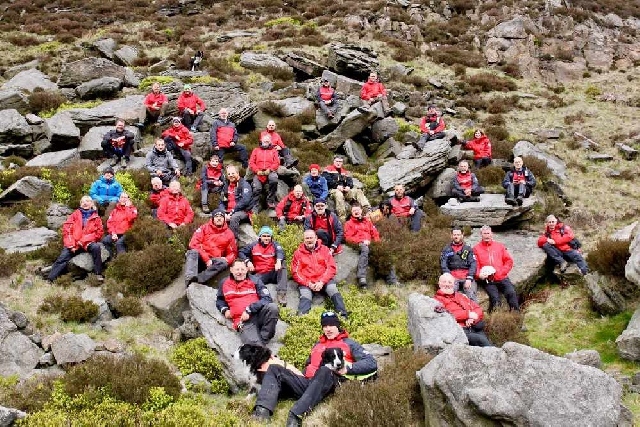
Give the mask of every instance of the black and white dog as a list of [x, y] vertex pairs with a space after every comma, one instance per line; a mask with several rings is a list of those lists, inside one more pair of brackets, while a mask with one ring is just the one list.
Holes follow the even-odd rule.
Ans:
[[196, 54], [192, 57], [191, 58], [190, 63], [190, 67], [191, 71], [196, 71], [196, 69], [200, 67], [199, 66], [203, 58], [203, 52], [199, 50], [198, 50]]
[[345, 365], [344, 354], [342, 348], [327, 348], [323, 351], [322, 358], [322, 365], [323, 365], [334, 371], [338, 371], [342, 369]]

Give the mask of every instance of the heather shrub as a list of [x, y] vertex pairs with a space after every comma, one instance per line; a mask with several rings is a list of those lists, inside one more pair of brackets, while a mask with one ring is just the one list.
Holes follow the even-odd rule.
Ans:
[[625, 278], [625, 266], [630, 256], [629, 249], [629, 241], [619, 241], [606, 238], [598, 241], [595, 249], [589, 252], [586, 258], [589, 268], [602, 274], [616, 277]]
[[477, 170], [476, 169], [475, 173], [479, 181], [482, 186], [495, 186], [493, 185], [501, 186], [502, 181], [505, 175], [505, 173], [501, 167], [495, 166], [488, 166]]
[[441, 63], [452, 66], [458, 64], [468, 67], [477, 68], [484, 65], [484, 60], [481, 54], [472, 50], [468, 50], [453, 46], [439, 46], [438, 48], [428, 52], [434, 63]]
[[211, 393], [224, 394], [229, 393], [229, 388], [222, 372], [222, 366], [218, 360], [216, 353], [209, 347], [205, 338], [200, 337], [186, 342], [174, 349], [170, 357], [171, 362], [179, 369], [183, 376], [193, 373], [201, 373], [211, 384]]
[[313, 164], [317, 164], [323, 167], [331, 163], [332, 161], [333, 153], [323, 144], [319, 142], [305, 142], [303, 147], [299, 147], [302, 149], [297, 150], [295, 154], [299, 160], [299, 163], [297, 167], [299, 171], [304, 174], [308, 171], [309, 165]]
[[23, 158], [16, 155], [11, 155], [1, 160], [1, 164], [6, 167], [4, 168], [9, 168], [11, 164], [17, 165], [19, 167], [23, 167], [26, 163], [27, 161]]
[[0, 248], [0, 277], [7, 277], [18, 271], [24, 264], [26, 259], [26, 255], [22, 253], [17, 252], [13, 253], [7, 253], [4, 249]]
[[138, 298], [134, 296], [125, 296], [121, 297], [116, 297], [109, 305], [111, 311], [116, 318], [127, 316], [136, 317], [140, 315], [144, 312], [142, 301]]
[[175, 79], [169, 76], [149, 76], [142, 79], [138, 87], [139, 90], [144, 91], [150, 91], [152, 85], [157, 82], [162, 85], [172, 83]]
[[496, 346], [501, 346], [506, 342], [515, 342], [526, 345], [530, 345], [528, 339], [522, 329], [524, 316], [521, 312], [515, 311], [510, 311], [507, 309], [498, 309], [489, 315], [485, 317], [485, 332], [492, 343]]
[[28, 97], [29, 108], [32, 113], [37, 114], [41, 112], [55, 110], [67, 101], [66, 97], [57, 91], [45, 91], [40, 88], [36, 88]]
[[363, 426], [367, 425], [384, 426], [400, 426], [421, 425], [424, 421], [424, 409], [419, 384], [415, 373], [426, 365], [431, 358], [423, 352], [415, 352], [409, 348], [403, 348], [394, 352], [392, 361], [379, 369], [379, 377], [374, 381], [363, 383], [356, 381], [349, 381], [344, 383], [336, 389], [335, 397], [330, 400], [328, 411], [324, 418], [329, 427], [347, 426]]
[[0, 400], [6, 406], [28, 412], [34, 412], [43, 408], [52, 395], [54, 382], [61, 375], [48, 373], [48, 374], [33, 376], [19, 382], [17, 377], [0, 377]]
[[27, 253], [27, 258], [32, 260], [37, 259], [43, 260], [45, 264], [52, 264], [57, 258], [60, 254], [64, 246], [60, 237], [56, 239], [52, 240], [46, 245], [34, 251]]
[[286, 114], [284, 110], [283, 106], [273, 101], [267, 101], [259, 105], [260, 110], [264, 113], [270, 116], [279, 117], [286, 117]]
[[99, 308], [96, 304], [90, 301], [86, 301], [77, 296], [70, 296], [66, 297], [58, 294], [54, 294], [45, 298], [38, 310], [38, 312], [59, 314], [61, 319], [66, 322], [90, 322], [98, 316]]
[[147, 217], [138, 217], [131, 228], [126, 235], [126, 244], [129, 251], [139, 251], [151, 245], [158, 245], [166, 243], [169, 233], [165, 224], [161, 221], [155, 218], [149, 216]]
[[255, 71], [268, 77], [270, 77], [276, 80], [283, 81], [291, 81], [294, 79], [294, 75], [291, 70], [277, 67], [270, 66], [272, 67], [264, 67], [256, 68]]
[[524, 165], [531, 171], [538, 182], [541, 182], [551, 177], [553, 174], [544, 160], [535, 157], [529, 156], [524, 156], [523, 161]]
[[463, 81], [465, 90], [470, 93], [478, 93], [496, 91], [513, 91], [517, 89], [517, 84], [510, 79], [486, 72], [482, 72], [471, 76], [465, 76]]
[[[290, 117], [285, 117], [279, 120], [277, 124], [277, 132], [281, 134], [286, 131], [297, 133], [302, 131], [302, 122], [301, 117], [295, 116], [288, 116]], [[314, 114], [314, 121], [315, 119], [315, 112]]]

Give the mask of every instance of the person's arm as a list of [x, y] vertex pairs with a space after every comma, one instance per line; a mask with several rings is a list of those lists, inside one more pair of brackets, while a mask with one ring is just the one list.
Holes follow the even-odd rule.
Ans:
[[238, 258], [246, 263], [246, 261], [251, 261], [252, 259], [252, 251], [253, 247], [257, 244], [257, 241], [245, 246], [238, 250]]
[[150, 152], [148, 152], [145, 158], [145, 167], [149, 173], [153, 173], [152, 174], [156, 172], [156, 168], [153, 165], [152, 159], [153, 153], [151, 150]]
[[189, 244], [189, 249], [198, 251], [200, 257], [206, 265], [211, 258], [210, 255], [205, 251], [203, 246], [204, 238], [204, 225], [198, 228], [194, 233], [191, 238]]
[[329, 221], [333, 218], [334, 222], [333, 227], [335, 235], [335, 238], [332, 247], [337, 248], [344, 240], [344, 236], [343, 227], [339, 219], [336, 214], [332, 212], [330, 218], [328, 219]]
[[320, 279], [323, 285], [328, 283], [332, 279], [336, 276], [337, 269], [334, 258], [329, 251], [325, 249], [326, 258], [325, 256], [326, 264], [326, 268], [323, 273]]
[[316, 99], [318, 103], [324, 103], [324, 101], [321, 96], [321, 86], [317, 88], [316, 95]]
[[229, 239], [229, 243], [226, 248], [224, 252], [225, 254], [225, 258], [229, 266], [234, 262], [238, 254], [238, 250], [236, 241], [235, 237], [231, 231], [230, 232], [232, 238]]
[[507, 247], [503, 247], [502, 254], [502, 265], [500, 273], [496, 275], [503, 278], [507, 277], [513, 266], [513, 259], [510, 254], [506, 248]]
[[468, 247], [469, 253], [467, 257], [468, 265], [467, 279], [469, 280], [473, 280], [473, 277], [475, 272], [477, 268], [477, 265], [475, 255], [473, 251], [470, 247]]
[[447, 299], [443, 298], [438, 295], [435, 295], [435, 299], [439, 301], [448, 313], [449, 313], [454, 317], [457, 322], [466, 321], [469, 317], [469, 311], [462, 308], [457, 302], [453, 301], [448, 301]]
[[233, 136], [231, 142], [235, 144], [236, 143], [237, 143], [239, 136], [235, 125], [233, 122], [229, 122], [229, 125], [232, 127], [233, 131]]
[[526, 180], [526, 185], [532, 188], [534, 188], [536, 184], [536, 180], [534, 175], [529, 168], [528, 170], [527, 168], [528, 175], [527, 173]]
[[291, 266], [291, 271], [293, 280], [299, 285], [304, 286], [308, 286], [310, 280], [302, 274], [302, 266], [301, 257], [299, 251], [296, 251], [293, 256]]
[[276, 212], [276, 217], [279, 218], [285, 216], [284, 213], [284, 207], [287, 201], [287, 197], [281, 199], [276, 206], [275, 210]]
[[112, 196], [108, 196], [108, 202], [116, 202], [116, 204], [119, 200], [120, 194], [121, 194], [123, 190], [122, 185], [118, 182], [114, 180], [113, 186], [115, 189], [115, 194]]
[[217, 147], [218, 145], [217, 131], [220, 123], [218, 119], [217, 119], [215, 120], [214, 120], [210, 130], [210, 138], [211, 146], [213, 147]]
[[249, 305], [245, 310], [248, 314], [252, 315], [258, 312], [266, 305], [273, 302], [270, 294], [268, 288], [264, 284], [257, 276], [253, 276], [251, 280], [254, 282], [256, 291], [259, 297], [259, 300]]
[[458, 180], [457, 174], [455, 175], [452, 181], [453, 188], [458, 192], [463, 192], [463, 190]]
[[326, 200], [327, 200], [329, 194], [328, 183], [325, 177], [321, 176], [319, 180], [319, 184], [321, 185], [322, 192], [320, 198]]
[[244, 211], [248, 209], [251, 205], [252, 198], [253, 196], [251, 186], [245, 181], [241, 188], [242, 193], [239, 199], [236, 199], [236, 204], [233, 211]]
[[558, 238], [554, 239], [556, 247], [568, 243], [575, 238], [575, 236], [573, 230], [567, 225], [563, 225], [564, 229], [564, 233], [558, 233]]
[[183, 224], [189, 224], [193, 221], [194, 215], [193, 209], [191, 207], [189, 201], [185, 198], [183, 199], [184, 203], [183, 205], [184, 207], [185, 213], [185, 217], [183, 221]]
[[347, 243], [354, 244], [358, 244], [359, 242], [355, 240], [356, 234], [356, 230], [351, 221], [347, 221], [344, 226], [344, 237]]
[[421, 118], [420, 125], [420, 129], [421, 133], [428, 133], [430, 129], [427, 127], [426, 122], [427, 124], [427, 120], [426, 116], [424, 116]]
[[176, 105], [180, 114], [184, 111], [187, 106], [185, 102], [185, 98], [182, 94], [178, 96], [177, 103]]
[[473, 173], [471, 174], [472, 178], [472, 188], [473, 190], [477, 190], [480, 186], [479, 182], [476, 175]]
[[440, 259], [441, 272], [444, 273], [449, 273], [451, 272], [448, 265], [448, 259], [451, 254], [452, 256], [452, 251], [451, 247], [449, 245], [445, 246], [441, 252]]
[[249, 158], [249, 169], [255, 173], [256, 175], [259, 170], [260, 170], [257, 165], [257, 157], [259, 148], [255, 148], [254, 151], [253, 149]]
[[98, 194], [98, 189], [100, 184], [99, 180], [93, 182], [90, 188], [89, 192], [89, 196], [98, 203], [101, 204], [104, 202], [104, 197]]
[[[216, 303], [216, 308], [224, 315], [227, 310], [229, 310], [229, 306], [224, 297], [223, 288], [222, 283], [220, 283], [217, 294]], [[224, 282], [224, 278], [222, 282]]]
[[179, 167], [175, 159], [171, 153], [167, 151], [166, 153], [168, 165], [171, 171], [175, 171], [179, 169]]
[[276, 258], [276, 260], [280, 260], [284, 265], [285, 257], [285, 252], [283, 248], [279, 243], [275, 242], [274, 243]]
[[546, 243], [548, 238], [546, 232], [546, 228], [545, 231], [541, 236], [539, 236], [537, 243], [538, 247], [542, 248], [542, 246]]
[[345, 340], [349, 346], [352, 356], [355, 360], [351, 366], [347, 368], [347, 374], [352, 375], [364, 375], [372, 373], [377, 370], [377, 363], [374, 357], [368, 352], [358, 343], [352, 339], [348, 338]]
[[204, 101], [199, 97], [196, 97], [196, 106], [197, 104], [200, 108], [200, 112], [204, 112], [206, 109], [206, 105]]
[[446, 125], [442, 117], [440, 115], [437, 119], [437, 123], [438, 123], [436, 127], [433, 131], [435, 133], [443, 132], [445, 130], [446, 126]]
[[502, 182], [502, 186], [506, 189], [513, 180], [513, 175], [512, 171], [508, 171], [505, 175]]
[[353, 188], [353, 178], [349, 175], [345, 174], [344, 179], [345, 183], [345, 187], [346, 186], [350, 188]]

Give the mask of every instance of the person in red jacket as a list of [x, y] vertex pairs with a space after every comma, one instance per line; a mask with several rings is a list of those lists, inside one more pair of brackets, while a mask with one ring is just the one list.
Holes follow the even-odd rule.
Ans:
[[202, 120], [206, 109], [206, 105], [203, 100], [194, 93], [190, 84], [185, 84], [182, 92], [178, 98], [177, 102], [177, 106], [179, 114], [182, 119], [182, 123], [192, 132], [196, 132], [198, 127]]
[[309, 199], [304, 194], [302, 186], [297, 184], [290, 193], [277, 204], [276, 209], [276, 215], [279, 221], [279, 227], [282, 232], [285, 228], [287, 224], [304, 224], [305, 216], [311, 214], [311, 204]]
[[194, 217], [194, 213], [186, 197], [182, 195], [180, 183], [177, 181], [172, 181], [169, 186], [167, 195], [161, 199], [157, 213], [158, 219], [166, 223], [169, 228], [174, 229], [192, 222]]
[[403, 184], [396, 184], [394, 187], [394, 196], [387, 200], [390, 207], [390, 213], [389, 215], [401, 220], [409, 218], [409, 227], [412, 232], [419, 232], [421, 228], [421, 222], [425, 214], [418, 206], [415, 200], [405, 194], [405, 188]]
[[504, 245], [493, 240], [492, 230], [490, 226], [485, 225], [481, 229], [481, 241], [474, 246], [473, 250], [476, 260], [477, 267], [476, 276], [479, 281], [478, 283], [483, 285], [490, 299], [489, 312], [501, 304], [500, 297], [500, 292], [504, 293], [511, 310], [519, 310], [518, 298], [513, 284], [508, 276], [513, 266], [513, 260], [511, 256]]
[[474, 163], [476, 168], [480, 168], [491, 165], [492, 161], [492, 150], [491, 143], [487, 135], [480, 129], [476, 129], [474, 133], [474, 138], [468, 141], [462, 143], [463, 149], [473, 150], [474, 156]]
[[567, 225], [558, 221], [554, 215], [550, 215], [546, 218], [545, 225], [545, 230], [538, 240], [538, 245], [547, 255], [547, 264], [551, 271], [555, 266], [559, 266], [561, 272], [565, 272], [568, 266], [568, 261], [575, 263], [582, 275], [588, 274], [588, 266], [579, 250], [580, 246], [579, 241], [576, 239], [572, 229]]
[[441, 303], [445, 310], [453, 316], [460, 327], [462, 327], [471, 346], [487, 347], [492, 345], [484, 332], [485, 323], [483, 319], [484, 314], [482, 308], [475, 302], [462, 293], [454, 291], [455, 277], [449, 273], [445, 273], [440, 276], [438, 284], [439, 288], [434, 297], [438, 301]]
[[420, 152], [422, 152], [427, 143], [432, 140], [444, 138], [446, 125], [441, 115], [439, 115], [435, 105], [429, 105], [427, 109], [427, 114], [421, 118], [420, 127], [422, 134], [421, 138], [412, 145]]
[[[186, 254], [185, 277], [186, 286], [195, 281], [199, 283], [205, 283], [226, 269], [236, 259], [238, 250], [233, 232], [229, 229], [226, 223], [224, 211], [220, 209], [216, 209], [213, 213], [210, 220], [198, 228], [194, 233], [189, 243], [189, 249]], [[205, 270], [198, 273], [202, 266]]]
[[221, 108], [218, 113], [218, 118], [213, 121], [210, 132], [210, 140], [213, 151], [217, 153], [221, 163], [223, 162], [224, 155], [226, 151], [233, 151], [238, 152], [239, 157], [243, 167], [248, 168], [248, 153], [245, 146], [237, 143], [238, 139], [238, 134], [234, 123], [228, 117], [229, 114], [227, 108]]
[[191, 149], [193, 142], [193, 136], [187, 127], [182, 124], [180, 117], [174, 117], [172, 120], [172, 126], [166, 129], [162, 134], [167, 150], [172, 152], [177, 156], [181, 156], [185, 162], [185, 175], [190, 176], [193, 172]]
[[356, 276], [358, 280], [358, 286], [363, 289], [367, 289], [367, 273], [369, 258], [370, 246], [371, 242], [376, 242], [380, 241], [380, 236], [377, 229], [370, 219], [363, 216], [363, 208], [358, 204], [353, 204], [351, 208], [351, 216], [349, 220], [345, 222], [344, 229], [344, 234], [346, 242], [355, 245], [359, 245], [359, 256]]
[[273, 303], [268, 289], [257, 276], [247, 277], [248, 269], [242, 260], [235, 260], [230, 267], [230, 276], [222, 280], [218, 288], [216, 307], [225, 317], [233, 322], [233, 328], [239, 332], [242, 343], [265, 346], [275, 336], [276, 328], [279, 317], [279, 307]]
[[283, 161], [286, 168], [295, 167], [298, 163], [298, 159], [294, 158], [291, 154], [290, 150], [284, 143], [281, 137], [277, 131], [276, 133], [276, 124], [274, 120], [269, 120], [267, 124], [266, 129], [260, 133], [260, 142], [265, 135], [267, 135], [270, 137], [271, 143], [278, 152], [279, 156]]
[[157, 210], [159, 206], [161, 199], [165, 196], [169, 194], [168, 188], [164, 187], [162, 179], [158, 177], [153, 177], [151, 180], [151, 184], [152, 188], [149, 193], [149, 204], [151, 208], [152, 217], [157, 218]]
[[152, 86], [152, 90], [145, 98], [143, 102], [146, 109], [145, 123], [152, 122], [159, 124], [159, 125], [164, 124], [164, 117], [168, 104], [168, 99], [166, 95], [161, 92], [161, 85], [156, 81]]
[[210, 213], [208, 202], [209, 192], [221, 193], [225, 184], [225, 180], [223, 172], [223, 167], [217, 155], [213, 154], [207, 164], [202, 168], [201, 177], [201, 205], [203, 213], [208, 214]]
[[111, 259], [113, 256], [113, 246], [115, 242], [116, 254], [120, 254], [126, 252], [125, 239], [125, 234], [132, 226], [138, 215], [137, 209], [132, 203], [128, 194], [123, 191], [120, 195], [118, 203], [111, 212], [107, 221], [107, 230], [108, 234], [102, 239], [102, 244], [109, 250]]
[[274, 148], [271, 142], [271, 137], [267, 134], [261, 137], [260, 146], [254, 149], [251, 154], [249, 161], [249, 168], [254, 174], [252, 184], [254, 200], [252, 204], [255, 209], [259, 209], [260, 205], [260, 198], [265, 184], [268, 182], [267, 202], [268, 208], [275, 208], [277, 202], [277, 198], [276, 194], [278, 185], [278, 177], [277, 170], [280, 165], [278, 153]]
[[370, 72], [367, 82], [364, 83], [360, 94], [362, 105], [359, 109], [362, 109], [366, 111], [375, 103], [379, 101], [382, 103], [383, 112], [386, 114], [390, 109], [385, 86], [379, 80], [377, 72]]
[[297, 249], [292, 257], [291, 270], [294, 281], [298, 284], [300, 295], [300, 300], [298, 308], [298, 316], [310, 312], [313, 293], [324, 292], [330, 297], [337, 312], [347, 319], [348, 314], [342, 297], [338, 290], [337, 285], [334, 279], [337, 269], [333, 256], [329, 249], [320, 242], [314, 230], [305, 230], [303, 236], [303, 242]]
[[103, 235], [103, 225], [94, 203], [90, 196], [86, 195], [81, 198], [80, 207], [69, 216], [62, 226], [62, 234], [64, 247], [61, 253], [54, 263], [47, 277], [48, 281], [53, 281], [65, 271], [68, 263], [74, 256], [83, 252], [90, 252], [93, 262], [93, 271], [100, 281], [104, 280], [102, 273], [102, 264], [100, 239]]
[[331, 82], [326, 78], [322, 80], [322, 85], [318, 89], [316, 94], [316, 98], [321, 111], [327, 116], [330, 120], [333, 119], [339, 107], [339, 105], [337, 101], [336, 92], [331, 86]]
[[480, 186], [476, 175], [469, 170], [469, 163], [465, 160], [460, 160], [457, 173], [452, 182], [452, 196], [456, 198], [460, 202], [476, 202], [480, 201], [480, 194], [484, 194], [484, 188]]

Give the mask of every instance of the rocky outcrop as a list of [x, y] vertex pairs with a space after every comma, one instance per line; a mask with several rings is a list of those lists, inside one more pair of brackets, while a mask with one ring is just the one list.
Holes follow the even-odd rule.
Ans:
[[26, 176], [17, 181], [1, 193], [0, 194], [0, 203], [4, 204], [27, 199], [33, 199], [45, 193], [51, 192], [53, 186], [47, 181], [45, 181], [33, 176]]
[[13, 89], [25, 92], [32, 92], [38, 88], [45, 90], [53, 91], [58, 90], [58, 86], [50, 80], [48, 76], [33, 67], [32, 69], [25, 70], [20, 72], [13, 77], [2, 86], [2, 89]]
[[145, 108], [143, 104], [144, 95], [131, 95], [126, 97], [103, 103], [95, 107], [89, 109], [85, 108], [71, 109], [67, 111], [76, 126], [81, 129], [82, 133], [86, 133], [91, 127], [98, 126], [114, 126], [116, 118], [120, 118], [131, 124], [145, 121]]
[[328, 149], [333, 150], [337, 149], [343, 144], [345, 140], [352, 138], [362, 132], [378, 118], [378, 114], [374, 108], [373, 108], [365, 112], [362, 112], [358, 110], [354, 110], [349, 113], [335, 130], [320, 140], [320, 141], [326, 145]]
[[24, 333], [28, 324], [26, 317], [21, 313], [17, 312], [13, 312], [0, 303], [0, 376], [6, 376], [17, 375], [21, 377], [29, 375], [36, 366], [40, 358], [44, 352], [28, 337]]
[[0, 110], [0, 144], [21, 144], [30, 142], [31, 129], [25, 118], [15, 109], [7, 109], [3, 110]]
[[451, 196], [451, 192], [453, 188], [453, 180], [457, 173], [455, 169], [451, 168], [446, 168], [435, 178], [430, 187], [428, 191], [427, 196], [435, 199], [442, 198], [448, 198]]
[[63, 366], [76, 364], [87, 360], [93, 353], [96, 347], [96, 343], [86, 334], [81, 334], [67, 333], [60, 336], [51, 343], [51, 351], [53, 354], [58, 365]]
[[564, 358], [553, 356], [527, 346], [509, 342], [501, 348], [484, 348], [456, 345], [450, 347], [433, 359], [417, 373], [425, 408], [425, 425], [504, 425], [537, 426], [549, 425], [576, 426], [592, 425], [613, 427], [618, 425], [624, 412], [621, 402], [622, 389], [615, 379], [598, 369], [578, 364]]
[[270, 68], [275, 68], [287, 71], [292, 71], [292, 68], [284, 61], [273, 55], [264, 53], [248, 52], [245, 51], [241, 54], [239, 63], [242, 67], [251, 69]]
[[158, 318], [173, 327], [178, 327], [183, 323], [184, 319], [182, 313], [190, 307], [187, 300], [185, 282], [183, 273], [168, 286], [164, 289], [147, 295], [143, 299], [152, 309]]
[[63, 111], [46, 120], [46, 122], [50, 132], [50, 144], [54, 149], [77, 147], [80, 140], [80, 129], [76, 126], [72, 117], [71, 113], [67, 111]]
[[611, 283], [611, 279], [605, 276], [602, 276], [596, 272], [592, 272], [585, 275], [584, 280], [593, 308], [599, 313], [603, 315], [614, 315], [623, 312], [626, 308], [625, 298], [619, 293]]
[[625, 275], [626, 279], [640, 287], [640, 233], [638, 233], [633, 240], [630, 245], [629, 250], [630, 255], [625, 267]]
[[79, 158], [78, 149], [74, 148], [72, 149], [46, 153], [45, 153], [35, 157], [27, 162], [25, 166], [34, 167], [63, 167]]
[[103, 77], [83, 83], [75, 88], [76, 92], [81, 99], [91, 99], [103, 97], [110, 97], [116, 94], [120, 89], [122, 85], [122, 79], [114, 77]]
[[26, 413], [21, 411], [17, 409], [4, 407], [5, 406], [0, 406], [0, 427], [9, 427], [13, 425], [15, 421], [26, 417], [27, 415]]
[[452, 198], [444, 205], [440, 209], [442, 213], [452, 217], [456, 225], [463, 226], [468, 225], [474, 227], [479, 227], [483, 225], [498, 226], [512, 223], [521, 222], [529, 218], [536, 200], [535, 196], [528, 198], [524, 198], [522, 206], [511, 206], [505, 203], [504, 195], [500, 194], [481, 194], [479, 202], [460, 202], [456, 199]]
[[275, 100], [269, 101], [277, 105], [281, 108], [282, 112], [285, 116], [292, 116], [299, 115], [308, 110], [315, 109], [313, 102], [311, 102], [302, 97], [295, 97], [279, 100]]
[[311, 77], [321, 77], [324, 67], [320, 64], [313, 60], [297, 54], [292, 52], [288, 52], [284, 57], [284, 61], [295, 70], [303, 73]]
[[387, 117], [377, 121], [371, 126], [371, 131], [372, 139], [374, 143], [381, 143], [385, 141], [390, 137], [394, 136], [398, 131], [399, 127], [395, 119], [391, 117]]
[[92, 47], [100, 53], [104, 57], [110, 60], [113, 60], [114, 54], [115, 49], [116, 50], [117, 46], [117, 42], [112, 38], [107, 38], [105, 39], [101, 39], [97, 40], [92, 43]]
[[343, 248], [343, 252], [335, 256], [335, 260], [337, 268], [337, 272], [334, 280], [338, 283], [342, 282], [351, 283], [356, 283], [356, 278], [357, 266], [359, 255], [357, 251], [348, 246], [344, 245]]
[[68, 217], [73, 211], [72, 209], [65, 205], [57, 203], [52, 203], [47, 209], [46, 213], [47, 219], [47, 228], [54, 230], [59, 230]]
[[432, 354], [436, 354], [442, 351], [447, 347], [453, 344], [468, 344], [468, 340], [462, 329], [451, 315], [446, 312], [437, 313], [434, 308], [441, 305], [437, 300], [417, 293], [411, 293], [408, 299], [408, 329], [413, 341], [414, 350], [424, 350]]
[[629, 322], [626, 328], [616, 340], [616, 344], [620, 357], [629, 360], [640, 361], [640, 307], [638, 307]]
[[0, 248], [4, 249], [7, 253], [22, 252], [30, 252], [47, 245], [50, 241], [58, 238], [57, 233], [45, 227], [35, 228], [0, 234]]
[[18, 90], [10, 89], [2, 89], [0, 92], [0, 104], [3, 109], [13, 109], [23, 114], [29, 110], [29, 106], [27, 97]]
[[601, 361], [600, 354], [595, 350], [578, 350], [573, 352], [565, 354], [564, 357], [574, 362], [582, 365], [589, 366], [600, 369], [601, 365]]
[[327, 62], [329, 68], [337, 73], [356, 79], [362, 80], [366, 79], [369, 73], [378, 69], [379, 65], [377, 57], [377, 53], [368, 47], [352, 45], [346, 45], [337, 43], [329, 46], [329, 52]]
[[[359, 98], [360, 94], [363, 84], [363, 82], [332, 72], [328, 70], [324, 70], [322, 73], [322, 80], [326, 79], [330, 82], [331, 86], [335, 88], [336, 92], [343, 94], [345, 96], [351, 95]], [[315, 92], [314, 90], [313, 96], [315, 96]]]
[[82, 291], [81, 296], [82, 300], [94, 303], [98, 308], [98, 315], [90, 321], [93, 323], [97, 321], [108, 321], [113, 319], [113, 315], [110, 309], [107, 301], [100, 287], [88, 287]]
[[360, 165], [367, 164], [368, 160], [369, 160], [364, 147], [360, 144], [348, 138], [344, 143], [342, 147], [348, 159], [350, 164], [355, 165]]
[[[90, 159], [95, 160], [104, 157], [104, 152], [101, 146], [102, 139], [106, 133], [115, 128], [112, 126], [99, 126], [95, 127], [92, 127], [84, 136], [78, 147], [78, 153], [80, 158], [85, 159]], [[137, 127], [131, 126], [126, 126], [125, 129], [134, 134], [134, 151], [139, 144], [141, 139], [140, 131]]]
[[125, 66], [133, 66], [135, 61], [138, 57], [138, 51], [135, 47], [124, 45], [118, 49], [113, 52], [114, 62], [120, 65]]
[[123, 81], [125, 73], [125, 68], [107, 59], [101, 58], [90, 57], [69, 63], [64, 64], [58, 80], [58, 86], [74, 88], [86, 82], [104, 77], [112, 77], [117, 78]]

